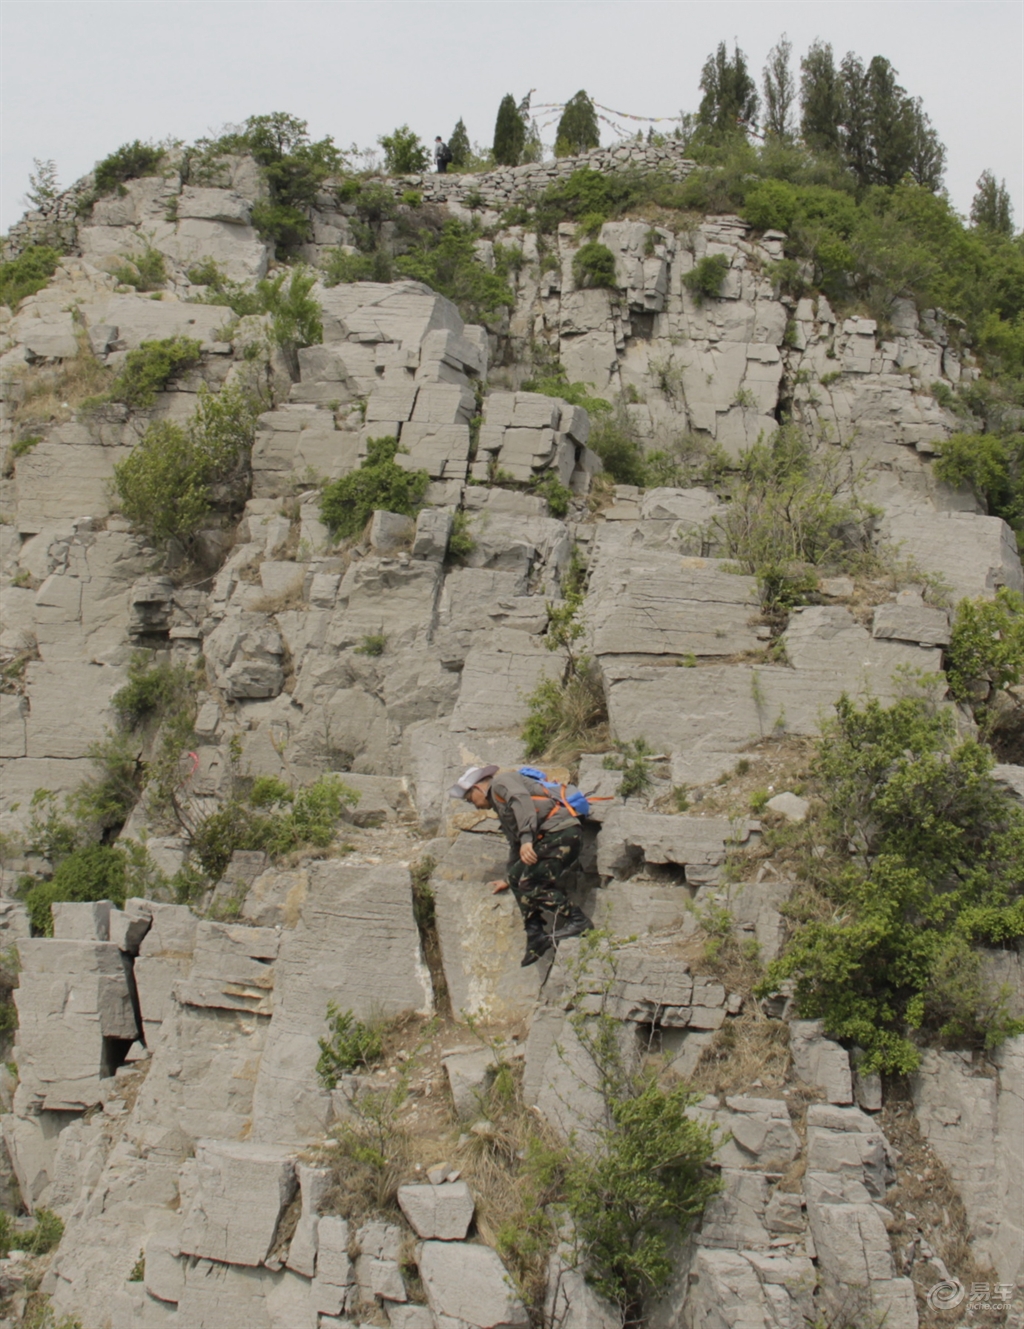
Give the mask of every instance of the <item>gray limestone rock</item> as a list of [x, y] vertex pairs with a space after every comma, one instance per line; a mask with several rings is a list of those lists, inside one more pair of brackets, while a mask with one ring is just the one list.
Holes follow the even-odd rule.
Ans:
[[23, 972], [13, 995], [19, 1014], [18, 1053], [23, 1079], [37, 1085], [42, 1106], [52, 1109], [81, 1110], [103, 1100], [101, 1081], [114, 1074], [119, 1043], [129, 1044], [139, 1036], [126, 970], [125, 958], [116, 944], [105, 942], [23, 939], [17, 944]]
[[807, 800], [789, 791], [785, 791], [769, 799], [765, 806], [770, 810], [783, 816], [788, 822], [801, 822], [806, 819], [810, 806]]
[[424, 508], [417, 516], [411, 553], [413, 557], [435, 561], [443, 561], [447, 552], [448, 544], [453, 522], [453, 513], [445, 508]]
[[636, 811], [630, 807], [613, 804], [604, 817], [598, 845], [597, 869], [601, 875], [621, 880], [642, 873], [646, 865], [672, 865], [685, 870], [685, 881], [695, 884], [718, 880], [718, 870], [725, 861], [727, 845], [738, 832], [726, 818], [655, 814]]
[[327, 1033], [327, 1002], [364, 1019], [373, 1011], [389, 1016], [412, 1010], [427, 1013], [433, 1005], [429, 973], [421, 957], [419, 935], [413, 914], [409, 870], [397, 864], [370, 868], [347, 865], [341, 860], [325, 860], [309, 867], [309, 886], [296, 927], [282, 935], [280, 952], [275, 968], [274, 1013], [256, 1080], [252, 1137], [264, 1141], [313, 1139], [325, 1129], [330, 1115], [330, 1097], [317, 1083], [318, 1038]]
[[466, 1237], [476, 1207], [466, 1182], [459, 1181], [438, 1185], [405, 1185], [398, 1189], [398, 1203], [417, 1235], [424, 1240], [461, 1241]]
[[293, 1154], [286, 1149], [247, 1142], [204, 1140], [196, 1143], [196, 1189], [181, 1224], [180, 1247], [184, 1253], [230, 1264], [260, 1266], [271, 1250], [281, 1212], [290, 1201], [297, 1187]]
[[369, 542], [375, 552], [382, 555], [390, 555], [402, 550], [408, 550], [415, 534], [415, 523], [411, 518], [386, 511], [375, 511], [370, 523]]
[[462, 1119], [476, 1118], [480, 1113], [480, 1097], [493, 1079], [497, 1063], [495, 1055], [489, 1047], [449, 1052], [442, 1059], [447, 1076], [457, 1116]]
[[69, 902], [54, 903], [50, 906], [53, 919], [53, 937], [58, 940], [95, 941], [105, 942], [110, 940], [110, 917], [113, 906], [109, 900], [83, 903]]
[[837, 1043], [823, 1036], [821, 1020], [790, 1022], [790, 1048], [796, 1075], [806, 1083], [823, 1090], [830, 1103], [849, 1104], [853, 1102], [852, 1083], [848, 1053]]
[[175, 983], [174, 996], [183, 1005], [243, 1011], [266, 1015], [271, 1013], [273, 1007], [274, 965], [281, 940], [280, 933], [275, 929], [201, 921], [197, 924], [191, 970], [188, 978]]
[[757, 1167], [763, 1171], [784, 1172], [801, 1151], [800, 1141], [791, 1123], [786, 1101], [737, 1096], [726, 1098], [726, 1110], [716, 1113], [717, 1123], [731, 1136], [716, 1153], [723, 1167]]
[[874, 638], [894, 639], [916, 643], [923, 646], [947, 646], [950, 639], [949, 615], [947, 610], [926, 606], [922, 603], [897, 603], [880, 605], [874, 610], [872, 632]]
[[[290, 1245], [286, 1261], [287, 1266], [298, 1273], [311, 1278], [315, 1274], [318, 1256], [320, 1209], [331, 1184], [332, 1176], [330, 1169], [316, 1167], [297, 1161], [295, 1169], [300, 1191], [301, 1203], [300, 1213]], [[348, 1234], [346, 1225], [344, 1236], [344, 1247], [347, 1258]], [[329, 1244], [334, 1234], [332, 1228], [327, 1234]]]
[[488, 1247], [469, 1243], [426, 1241], [420, 1249], [418, 1264], [430, 1307], [436, 1317], [447, 1317], [481, 1329], [526, 1329], [529, 1321], [524, 1305], [511, 1289], [508, 1277], [496, 1252]]

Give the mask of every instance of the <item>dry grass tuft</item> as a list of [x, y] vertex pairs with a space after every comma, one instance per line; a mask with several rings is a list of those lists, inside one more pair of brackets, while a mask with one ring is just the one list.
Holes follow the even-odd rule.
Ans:
[[25, 390], [13, 414], [14, 425], [60, 423], [70, 421], [84, 401], [107, 391], [113, 379], [113, 371], [104, 366], [93, 354], [86, 333], [80, 332], [77, 336], [79, 349], [75, 357], [65, 360], [58, 366], [40, 369], [25, 368], [22, 375]]
[[694, 1089], [704, 1093], [735, 1095], [748, 1092], [755, 1096], [771, 1096], [767, 1091], [779, 1091], [786, 1084], [790, 1063], [788, 1028], [785, 1022], [766, 1017], [755, 1003], [748, 1000], [743, 1014], [727, 1020], [703, 1053], [692, 1080]]

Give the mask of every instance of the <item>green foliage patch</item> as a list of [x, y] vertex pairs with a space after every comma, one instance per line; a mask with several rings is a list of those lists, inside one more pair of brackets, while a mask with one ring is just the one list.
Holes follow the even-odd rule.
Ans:
[[62, 254], [56, 249], [47, 245], [28, 246], [16, 259], [0, 262], [0, 302], [15, 311], [21, 301], [45, 287], [59, 264]]
[[455, 303], [466, 322], [479, 322], [514, 307], [515, 299], [507, 280], [508, 256], [503, 264], [500, 254], [496, 254], [496, 268], [491, 272], [476, 255], [477, 236], [470, 227], [456, 220], [444, 222], [439, 236], [424, 231], [419, 247], [395, 259], [395, 267], [398, 274], [423, 282]]
[[103, 400], [123, 403], [133, 409], [144, 409], [153, 405], [157, 394], [165, 389], [172, 379], [199, 363], [201, 359], [201, 344], [198, 340], [181, 337], [142, 342], [138, 348], [128, 352], [124, 364]]
[[254, 781], [248, 798], [233, 796], [191, 831], [191, 852], [202, 871], [214, 882], [221, 877], [235, 850], [261, 850], [275, 857], [304, 846], [324, 849], [331, 843], [343, 806], [355, 806], [359, 796], [336, 775], [327, 773], [312, 784], [296, 790], [271, 777], [261, 777]]
[[122, 146], [99, 163], [95, 169], [95, 196], [100, 197], [114, 192], [125, 193], [123, 186], [127, 180], [156, 174], [165, 154], [161, 148], [136, 140]]
[[815, 825], [829, 852], [806, 855], [810, 885], [794, 905], [796, 927], [780, 958], [769, 966], [760, 994], [791, 978], [801, 1016], [823, 1019], [827, 1034], [866, 1050], [862, 1070], [906, 1073], [918, 1066], [920, 1040], [951, 1040], [955, 1046], [993, 1047], [1024, 1024], [1009, 1018], [1001, 994], [985, 990], [972, 956], [977, 946], [1013, 944], [1024, 934], [1024, 903], [1019, 865], [1024, 861], [1024, 812], [991, 777], [993, 759], [987, 749], [972, 740], [957, 741], [950, 711], [938, 711], [923, 697], [907, 697], [887, 708], [872, 700], [860, 709], [845, 696], [837, 703], [835, 720], [825, 729], [813, 772], [822, 806]]
[[150, 292], [158, 290], [165, 285], [167, 277], [164, 255], [160, 251], [148, 246], [143, 254], [134, 256], [113, 271], [113, 275], [119, 283], [130, 286], [141, 292]]
[[383, 1052], [383, 1027], [379, 1021], [365, 1023], [357, 1020], [351, 1010], [343, 1011], [331, 1000], [327, 1006], [328, 1037], [319, 1038], [320, 1055], [315, 1069], [321, 1087], [334, 1091], [341, 1076], [360, 1067], [368, 1068], [381, 1059]]
[[1019, 545], [1024, 537], [1024, 433], [1002, 434], [990, 433], [957, 433], [941, 443], [934, 464], [934, 473], [941, 480], [955, 487], [968, 486], [984, 501], [990, 514], [1001, 517], [1016, 531]]
[[580, 247], [573, 258], [573, 275], [575, 284], [582, 288], [595, 287], [616, 288], [615, 256], [608, 247], [593, 240]]
[[126, 896], [127, 856], [125, 851], [115, 846], [91, 844], [74, 850], [59, 863], [51, 880], [32, 885], [24, 895], [34, 933], [47, 936], [53, 935], [53, 923], [50, 905], [55, 902], [74, 901], [85, 902], [109, 899], [118, 907], [123, 907]]
[[696, 303], [701, 305], [710, 299], [719, 296], [730, 266], [728, 258], [721, 254], [703, 256], [689, 272], [685, 273], [682, 278], [683, 283], [692, 294]]
[[944, 665], [950, 692], [958, 701], [968, 702], [975, 698], [975, 686], [986, 683], [994, 692], [1020, 683], [1024, 677], [1024, 599], [1017, 593], [1002, 587], [993, 600], [961, 600], [958, 606]]
[[198, 396], [196, 412], [186, 425], [164, 420], [152, 424], [128, 459], [115, 465], [114, 479], [123, 514], [153, 541], [162, 542], [175, 537], [188, 545], [214, 508], [214, 489], [240, 485], [246, 474], [261, 402], [237, 386], [226, 387], [216, 396], [203, 387]]
[[410, 175], [419, 174], [427, 170], [431, 159], [430, 151], [421, 141], [419, 136], [404, 123], [389, 135], [380, 136], [378, 140], [385, 153], [385, 169], [389, 175]]
[[327, 485], [322, 493], [320, 505], [321, 517], [334, 537], [352, 537], [360, 533], [376, 509], [413, 517], [430, 482], [428, 472], [407, 470], [394, 460], [400, 448], [394, 436], [368, 440], [366, 459], [358, 470]]

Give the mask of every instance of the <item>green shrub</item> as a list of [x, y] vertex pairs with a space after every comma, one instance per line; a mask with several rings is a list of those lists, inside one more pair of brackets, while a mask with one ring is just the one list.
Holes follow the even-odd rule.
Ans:
[[615, 172], [605, 173], [586, 167], [574, 171], [566, 180], [555, 182], [546, 189], [537, 204], [537, 224], [540, 231], [546, 233], [554, 231], [560, 221], [599, 216], [604, 220], [620, 215], [629, 209], [655, 197], [662, 182], [652, 175], [630, 172]]
[[682, 276], [683, 283], [691, 293], [699, 307], [707, 300], [719, 296], [730, 266], [728, 258], [721, 254], [703, 256], [691, 270]]
[[557, 373], [535, 377], [523, 383], [523, 390], [560, 398], [570, 404], [580, 406], [588, 412], [592, 420], [594, 416], [609, 413], [613, 409], [610, 402], [589, 392], [593, 385], [588, 383], [569, 383], [560, 369]]
[[721, 1186], [708, 1167], [716, 1144], [710, 1128], [689, 1118], [688, 1111], [697, 1098], [684, 1084], [665, 1092], [652, 1077], [634, 1095], [610, 1101], [611, 1124], [603, 1133], [595, 1155], [578, 1154], [568, 1169], [565, 1183], [566, 1209], [574, 1225], [575, 1240], [586, 1269], [587, 1282], [619, 1308], [628, 1323], [637, 1323], [643, 1299], [665, 1288], [675, 1267], [669, 1251], [672, 1228], [686, 1230]]
[[1024, 677], [1024, 599], [1017, 593], [1001, 587], [993, 601], [962, 599], [958, 605], [944, 666], [951, 694], [959, 701], [968, 702], [974, 697], [973, 686], [979, 683], [989, 683], [993, 691], [1017, 685]]
[[562, 484], [555, 472], [549, 470], [533, 483], [533, 491], [546, 500], [550, 516], [562, 518], [567, 514], [572, 497], [572, 492], [569, 488]]
[[387, 639], [384, 633], [370, 634], [363, 637], [361, 645], [355, 649], [355, 653], [371, 657], [379, 657], [383, 655], [386, 649]]
[[497, 315], [504, 309], [514, 308], [515, 298], [504, 273], [498, 270], [489, 271], [477, 257], [476, 248], [478, 237], [471, 228], [456, 220], [445, 221], [439, 235], [423, 234], [421, 247], [396, 259], [395, 268], [400, 275], [423, 282], [455, 303], [466, 322], [478, 322]]
[[204, 819], [191, 833], [191, 853], [202, 872], [213, 881], [219, 880], [236, 850], [260, 850], [277, 857], [305, 845], [325, 849], [332, 841], [342, 807], [355, 805], [359, 796], [337, 776], [329, 774], [294, 792], [278, 781], [257, 782], [253, 788], [254, 798], [231, 797], [215, 812]]
[[123, 403], [134, 409], [144, 409], [154, 404], [157, 394], [165, 389], [169, 381], [199, 363], [201, 359], [201, 344], [198, 340], [181, 337], [144, 342], [136, 349], [128, 352], [124, 365], [114, 381], [106, 399]]
[[955, 487], [968, 486], [984, 502], [989, 513], [1003, 518], [1018, 534], [1018, 541], [1024, 532], [1024, 433], [1005, 436], [990, 433], [978, 434], [957, 433], [940, 444], [939, 453], [934, 462], [934, 472], [939, 479]]
[[608, 714], [599, 675], [582, 659], [565, 681], [544, 678], [527, 698], [528, 716], [521, 732], [525, 756], [531, 760], [544, 756], [555, 758], [570, 758], [602, 741]]
[[965, 977], [958, 1004], [952, 957], [975, 945], [1007, 945], [1024, 935], [1024, 904], [1019, 867], [1024, 858], [1024, 812], [991, 777], [991, 753], [974, 741], [956, 742], [952, 716], [920, 698], [905, 698], [888, 708], [872, 700], [859, 710], [845, 695], [836, 706], [836, 719], [825, 729], [813, 772], [823, 806], [805, 869], [815, 880], [808, 900], [793, 904], [798, 924], [781, 957], [770, 965], [760, 995], [793, 978], [798, 1009], [805, 1018], [823, 1018], [827, 1034], [867, 1051], [861, 1070], [906, 1073], [918, 1066], [920, 1038], [938, 1038], [956, 1026], [968, 1031], [976, 1046], [994, 1046], [1024, 1025], [1008, 1018], [996, 993], [981, 999]]
[[422, 206], [422, 194], [415, 190], [405, 190], [401, 196], [401, 202], [406, 206], [414, 209]]
[[64, 1229], [63, 1221], [52, 1211], [41, 1207], [35, 1211], [35, 1226], [20, 1239], [21, 1248], [30, 1254], [41, 1255], [49, 1252], [60, 1242]]
[[320, 508], [322, 519], [334, 537], [351, 537], [360, 533], [376, 509], [413, 517], [430, 482], [427, 471], [406, 470], [395, 461], [399, 443], [393, 436], [368, 440], [366, 460], [358, 470], [327, 485], [321, 497]]
[[870, 512], [857, 501], [853, 477], [847, 466], [828, 449], [814, 449], [796, 426], [788, 425], [776, 431], [768, 441], [760, 441], [740, 456], [740, 478], [724, 517], [716, 523], [730, 557], [737, 559], [742, 571], [757, 577], [763, 606], [770, 611], [783, 610], [801, 602], [818, 583], [812, 567], [855, 568], [869, 560]]
[[213, 508], [213, 487], [226, 485], [243, 475], [248, 465], [260, 403], [251, 395], [232, 385], [215, 396], [204, 388], [199, 394], [196, 412], [185, 426], [166, 420], [151, 425], [128, 459], [114, 466], [114, 479], [123, 514], [155, 542], [175, 538], [189, 543]]
[[596, 241], [591, 241], [580, 248], [573, 257], [573, 275], [575, 284], [580, 288], [597, 287], [616, 288], [615, 257], [611, 250]]
[[42, 289], [47, 285], [61, 259], [58, 249], [45, 245], [28, 246], [16, 259], [0, 262], [0, 302], [15, 310], [22, 300]]
[[84, 902], [108, 899], [122, 908], [126, 897], [126, 880], [127, 858], [124, 850], [114, 846], [92, 844], [73, 850], [57, 867], [51, 880], [31, 885], [24, 896], [34, 933], [38, 935], [52, 936], [53, 923], [50, 905], [55, 902], [74, 901]]
[[253, 226], [262, 239], [273, 241], [280, 256], [284, 257], [307, 240], [310, 228], [310, 220], [304, 209], [288, 203], [260, 200], [254, 204], [251, 218]]
[[797, 194], [792, 186], [780, 180], [764, 180], [747, 193], [742, 212], [744, 219], [757, 229], [763, 231], [774, 229], [788, 232], [791, 228], [797, 207]]
[[188, 693], [193, 681], [192, 672], [187, 665], [164, 662], [153, 665], [146, 653], [136, 653], [128, 665], [128, 682], [113, 695], [111, 705], [120, 723], [129, 730], [135, 730], [154, 720], [159, 720], [173, 707], [179, 705]]
[[95, 192], [98, 197], [117, 191], [123, 193], [123, 185], [126, 180], [156, 174], [164, 155], [163, 150], [153, 145], [136, 141], [122, 146], [98, 164], [95, 169]]
[[313, 269], [297, 268], [260, 282], [257, 287], [257, 296], [263, 308], [259, 311], [271, 314], [274, 340], [280, 345], [288, 345], [301, 348], [322, 343], [323, 338], [322, 313], [320, 305], [310, 294], [318, 275]]
[[455, 513], [449, 538], [447, 552], [453, 558], [465, 558], [475, 550], [476, 542], [469, 529], [469, 517], [467, 513], [461, 510]]
[[316, 1066], [316, 1073], [321, 1086], [328, 1090], [334, 1090], [341, 1076], [360, 1067], [367, 1068], [381, 1059], [383, 1052], [383, 1030], [379, 1022], [368, 1024], [356, 1020], [352, 1011], [343, 1011], [331, 1000], [327, 1006], [328, 1037], [319, 1039], [320, 1056]]
[[393, 275], [393, 259], [385, 251], [377, 249], [370, 253], [347, 253], [340, 248], [331, 251], [325, 261], [323, 270], [325, 286], [332, 287], [336, 285], [362, 281], [391, 282]]
[[616, 745], [618, 755], [613, 758], [609, 769], [616, 769], [623, 772], [623, 777], [619, 785], [618, 794], [624, 799], [644, 792], [649, 789], [652, 783], [651, 758], [655, 753], [644, 738], [639, 738], [627, 743], [620, 742]]
[[406, 175], [419, 174], [427, 170], [430, 163], [430, 150], [420, 141], [419, 136], [404, 123], [389, 135], [379, 136], [378, 142], [384, 150], [385, 168], [389, 175]]
[[154, 291], [165, 286], [167, 275], [164, 256], [160, 251], [148, 246], [143, 254], [135, 256], [113, 271], [113, 275], [118, 282], [132, 287], [140, 292]]
[[619, 484], [643, 486], [646, 480], [645, 461], [642, 447], [625, 413], [617, 412], [614, 417], [604, 417], [593, 423], [587, 445], [601, 458], [604, 469]]

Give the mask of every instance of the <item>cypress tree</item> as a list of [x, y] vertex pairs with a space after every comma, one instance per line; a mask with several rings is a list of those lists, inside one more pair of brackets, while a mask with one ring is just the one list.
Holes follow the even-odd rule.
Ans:
[[593, 102], [584, 90], [580, 90], [566, 104], [559, 122], [556, 135], [555, 155], [559, 157], [581, 154], [599, 146], [600, 139], [596, 113]]
[[699, 86], [704, 94], [697, 113], [698, 124], [710, 132], [713, 138], [720, 140], [742, 132], [747, 127], [755, 127], [759, 102], [755, 84], [748, 72], [745, 55], [736, 44], [733, 58], [729, 59], [724, 41], [719, 44], [716, 53], [708, 57], [703, 68]]
[[784, 33], [776, 46], [769, 52], [768, 59], [763, 71], [763, 86], [765, 111], [764, 124], [765, 135], [779, 140], [788, 140], [791, 133], [791, 110], [795, 97], [795, 86], [790, 64], [792, 46]]
[[499, 165], [515, 166], [519, 164], [525, 143], [526, 135], [526, 128], [512, 94], [506, 94], [500, 104], [496, 120], [493, 148], [494, 161]]
[[452, 133], [448, 142], [452, 157], [451, 166], [457, 169], [464, 168], [468, 163], [471, 153], [471, 147], [469, 137], [463, 119], [460, 117]]
[[993, 173], [986, 169], [977, 182], [977, 191], [972, 202], [970, 213], [971, 222], [976, 227], [1007, 238], [1013, 238], [1013, 216], [1011, 200], [1004, 181], [999, 184]]

